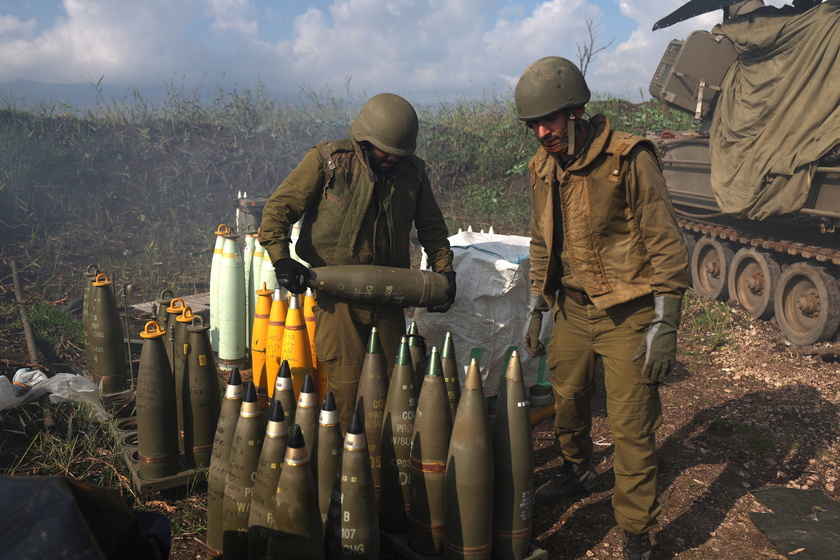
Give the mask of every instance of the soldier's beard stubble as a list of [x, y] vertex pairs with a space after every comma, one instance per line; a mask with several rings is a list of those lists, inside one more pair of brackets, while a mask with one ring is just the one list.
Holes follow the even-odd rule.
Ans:
[[564, 153], [568, 147], [568, 135], [566, 130], [562, 134], [548, 133], [537, 139], [545, 150], [545, 151], [551, 154], [557, 154]]

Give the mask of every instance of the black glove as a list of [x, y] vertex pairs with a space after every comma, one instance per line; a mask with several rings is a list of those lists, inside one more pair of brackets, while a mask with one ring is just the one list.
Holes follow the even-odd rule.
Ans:
[[529, 317], [523, 333], [523, 347], [530, 356], [534, 358], [545, 355], [545, 347], [539, 339], [542, 326], [542, 316], [549, 308], [542, 295], [531, 293], [529, 299], [529, 309], [528, 313]]
[[642, 369], [642, 374], [655, 384], [660, 384], [671, 370], [676, 359], [676, 351], [677, 331], [680, 321], [682, 298], [678, 297], [655, 296], [654, 301], [654, 317], [644, 339], [637, 349], [632, 359], [634, 362], [644, 356], [645, 360]]
[[428, 308], [427, 311], [435, 313], [442, 313], [449, 310], [454, 302], [456, 295], [456, 275], [455, 271], [439, 273], [446, 277], [449, 282], [449, 285], [445, 293], [448, 299], [442, 304]]
[[305, 281], [310, 278], [309, 269], [293, 258], [288, 257], [279, 259], [280, 260], [273, 262], [277, 283], [282, 287], [293, 293], [298, 294], [304, 293], [306, 289]]

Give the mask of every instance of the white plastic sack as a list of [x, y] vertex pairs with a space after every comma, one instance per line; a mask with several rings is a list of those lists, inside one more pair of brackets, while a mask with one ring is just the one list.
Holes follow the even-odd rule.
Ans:
[[[457, 294], [455, 303], [447, 313], [430, 313], [424, 308], [415, 308], [414, 319], [421, 335], [425, 337], [428, 349], [434, 346], [441, 348], [447, 331], [451, 333], [460, 370], [462, 384], [473, 348], [483, 348], [480, 364], [485, 396], [497, 395], [507, 364], [505, 358], [511, 345], [517, 348], [524, 373], [525, 385], [529, 387], [536, 384], [540, 360], [529, 356], [521, 346], [526, 321], [528, 317], [528, 301], [530, 289], [529, 237], [463, 232], [449, 238], [454, 255], [454, 265], [457, 275]], [[542, 341], [551, 333], [552, 321], [546, 312], [543, 319]]]
[[[87, 403], [92, 407], [95, 420], [103, 421], [108, 419], [108, 415], [103, 406], [96, 386], [90, 381], [82, 376], [68, 373], [59, 373], [49, 379], [42, 370], [33, 370], [29, 368], [22, 368], [16, 371], [11, 382], [5, 375], [0, 375], [0, 410], [20, 405], [39, 398], [45, 394], [49, 394], [50, 402], [55, 403], [65, 400]], [[20, 394], [19, 385], [17, 389], [13, 382], [19, 383], [29, 387], [28, 391]]]

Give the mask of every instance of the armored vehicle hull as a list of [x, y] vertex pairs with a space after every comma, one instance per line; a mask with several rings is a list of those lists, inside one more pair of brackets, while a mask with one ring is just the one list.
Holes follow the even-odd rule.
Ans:
[[[754, 1], [724, 3], [724, 21], [710, 32], [696, 31], [684, 41], [671, 41], [653, 78], [649, 90], [656, 99], [695, 116], [698, 132], [661, 132], [651, 139], [660, 147], [665, 178], [690, 250], [690, 270], [693, 287], [701, 296], [738, 303], [757, 319], [774, 320], [789, 341], [799, 347], [840, 341], [840, 117], [840, 98], [829, 85], [840, 73], [834, 62], [840, 49], [840, 6], [807, 2], [779, 9]], [[721, 7], [721, 3], [693, 0], [654, 26], [660, 28], [690, 16]], [[820, 344], [828, 353], [840, 350], [839, 344]], [[808, 108], [797, 114], [795, 107]]]

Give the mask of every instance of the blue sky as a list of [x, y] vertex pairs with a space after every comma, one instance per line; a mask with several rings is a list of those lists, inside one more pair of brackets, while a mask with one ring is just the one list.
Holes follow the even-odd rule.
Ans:
[[474, 96], [493, 91], [507, 93], [530, 62], [547, 55], [560, 55], [577, 62], [577, 47], [587, 38], [587, 17], [594, 23], [599, 45], [612, 44], [592, 62], [586, 77], [594, 91], [639, 101], [641, 90], [646, 98], [650, 79], [669, 40], [683, 39], [694, 29], [709, 29], [720, 20], [720, 10], [653, 33], [652, 24], [682, 4], [683, 0], [324, 0], [310, 2], [279, 0], [0, 0], [0, 83], [29, 80], [52, 83], [102, 83], [111, 87], [161, 86], [169, 82], [243, 87], [260, 80], [273, 89], [288, 91], [311, 88], [370, 95], [389, 90], [421, 102], [459, 94]]

